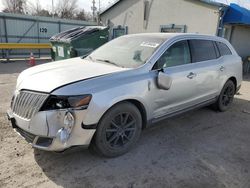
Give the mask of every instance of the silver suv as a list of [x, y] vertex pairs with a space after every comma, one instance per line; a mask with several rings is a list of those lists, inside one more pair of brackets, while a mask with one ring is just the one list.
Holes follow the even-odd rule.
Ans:
[[137, 34], [120, 37], [104, 45], [85, 57], [75, 58], [37, 66], [23, 71], [18, 78], [16, 87], [8, 115], [14, 129], [36, 148], [44, 150], [61, 151], [73, 146], [80, 145], [90, 146], [104, 156], [113, 157], [126, 153], [137, 141], [140, 136], [142, 129], [166, 118], [197, 108], [213, 104], [218, 111], [225, 111], [231, 106], [235, 93], [239, 90], [242, 80], [242, 61], [228, 41], [218, 37], [193, 34], [174, 34], [152, 33], [150, 34]]

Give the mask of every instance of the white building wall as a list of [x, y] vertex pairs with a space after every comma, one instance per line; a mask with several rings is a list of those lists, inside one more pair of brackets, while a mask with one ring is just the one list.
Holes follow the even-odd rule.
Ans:
[[108, 24], [108, 20], [110, 21], [109, 24], [111, 28], [115, 26], [121, 25], [122, 26], [128, 26], [128, 33], [132, 34], [133, 33], [138, 33], [143, 32], [143, 4], [143, 0], [124, 0], [117, 4], [114, 8], [112, 8], [102, 15], [101, 16], [101, 20], [104, 25]]
[[186, 32], [206, 34], [210, 34], [215, 35], [217, 30], [218, 21], [219, 15], [218, 7], [195, 1], [191, 0], [149, 0], [149, 3], [152, 3], [149, 10], [148, 23], [147, 27], [145, 27], [144, 18], [144, 0], [123, 0], [106, 12], [101, 15], [101, 19], [103, 24], [107, 24], [109, 19], [109, 24], [111, 28], [119, 25], [124, 26], [128, 26], [128, 33], [130, 34], [134, 33], [149, 32], [160, 32], [160, 25], [167, 25], [171, 24], [180, 25], [186, 25]]

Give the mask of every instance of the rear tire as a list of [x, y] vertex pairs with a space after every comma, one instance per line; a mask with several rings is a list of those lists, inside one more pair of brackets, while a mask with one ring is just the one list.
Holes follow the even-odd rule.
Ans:
[[92, 145], [93, 150], [98, 153], [106, 157], [116, 157], [126, 153], [135, 145], [140, 136], [142, 128], [142, 118], [140, 112], [137, 107], [132, 104], [127, 102], [123, 102], [116, 105], [109, 110], [105, 114], [100, 121], [97, 128]]
[[232, 82], [234, 81], [228, 80], [225, 84], [223, 88], [222, 89], [217, 101], [214, 105], [215, 110], [217, 110], [221, 112], [227, 111], [231, 106], [232, 105], [235, 93], [235, 89], [236, 87], [234, 83]]

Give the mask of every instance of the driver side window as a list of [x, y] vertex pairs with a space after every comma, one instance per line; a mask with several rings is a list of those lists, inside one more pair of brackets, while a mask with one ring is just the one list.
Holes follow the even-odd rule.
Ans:
[[163, 68], [176, 66], [180, 65], [187, 64], [191, 63], [191, 60], [189, 46], [187, 41], [181, 41], [174, 44], [165, 51], [163, 55], [159, 58], [155, 65], [153, 69], [161, 69]]

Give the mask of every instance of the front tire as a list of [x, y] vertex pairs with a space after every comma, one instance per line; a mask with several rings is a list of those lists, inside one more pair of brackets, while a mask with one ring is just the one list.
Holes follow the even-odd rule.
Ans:
[[125, 153], [129, 151], [136, 143], [140, 136], [142, 127], [142, 118], [140, 112], [136, 106], [132, 104], [127, 102], [123, 102], [116, 105], [109, 110], [105, 114], [100, 121], [97, 128], [96, 133], [94, 137], [93, 144], [94, 150], [98, 153], [106, 157], [116, 157]]
[[215, 109], [222, 112], [227, 111], [231, 106], [232, 105], [235, 93], [235, 89], [236, 87], [234, 83], [230, 80], [228, 80], [225, 84], [216, 103], [215, 104]]

